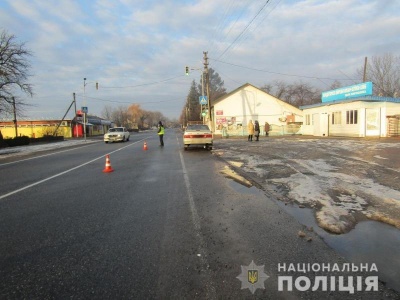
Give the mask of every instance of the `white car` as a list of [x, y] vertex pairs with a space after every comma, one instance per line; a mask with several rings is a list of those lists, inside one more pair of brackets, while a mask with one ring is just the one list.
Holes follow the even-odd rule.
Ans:
[[184, 150], [187, 150], [189, 146], [201, 146], [208, 150], [211, 150], [213, 145], [213, 135], [208, 126], [206, 125], [194, 124], [192, 125], [188, 125], [184, 133], [183, 138]]
[[113, 127], [115, 128], [110, 128], [106, 134], [104, 136], [104, 142], [106, 143], [110, 142], [114, 142], [123, 141], [121, 142], [129, 141], [130, 135], [129, 131], [124, 127]]

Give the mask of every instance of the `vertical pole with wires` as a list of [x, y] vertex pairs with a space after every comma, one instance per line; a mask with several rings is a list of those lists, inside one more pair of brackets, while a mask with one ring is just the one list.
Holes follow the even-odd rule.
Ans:
[[[86, 114], [87, 113], [83, 112], [83, 119], [84, 117], [83, 121], [84, 129], [83, 127], [84, 131], [84, 139], [86, 143]], [[86, 95], [85, 91], [86, 83], [86, 78], [84, 78], [84, 106], [86, 106]]]
[[211, 117], [211, 109], [210, 100], [209, 81], [208, 62], [208, 58], [207, 56], [208, 52], [204, 51], [203, 50], [204, 60], [204, 72], [206, 76], [206, 90], [207, 98], [208, 104], [207, 102], [208, 110], [208, 116], [209, 126], [211, 130], [211, 131], [215, 131], [213, 129]]
[[[202, 97], [204, 97], [204, 70], [202, 70], [201, 74], [201, 78], [202, 84], [201, 82], [202, 88]], [[203, 121], [203, 124], [205, 124], [205, 115], [203, 115], [204, 110], [203, 108], [203, 104], [201, 104], [201, 113]]]
[[12, 97], [13, 103], [13, 111], [14, 119], [13, 119], [15, 131], [15, 136], [17, 139], [18, 135], [18, 131], [17, 127], [18, 129], [17, 123], [16, 108], [15, 97]]
[[364, 67], [363, 74], [363, 82], [366, 82], [367, 65], [367, 57], [365, 57]]
[[73, 95], [74, 109], [75, 115], [74, 113], [75, 119], [75, 134], [77, 138], [78, 136], [78, 130], [77, 115], [76, 99], [76, 95], [74, 91]]

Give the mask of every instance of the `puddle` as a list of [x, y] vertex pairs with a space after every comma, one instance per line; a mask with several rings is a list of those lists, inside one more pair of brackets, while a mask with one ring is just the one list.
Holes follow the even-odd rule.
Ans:
[[248, 187], [252, 187], [252, 183], [240, 175], [238, 174], [228, 166], [225, 166], [220, 172], [226, 177], [232, 179], [236, 182], [243, 185]]
[[[400, 257], [399, 253], [400, 245], [400, 230], [392, 226], [380, 222], [372, 221], [363, 221], [357, 224], [349, 233], [337, 235], [331, 234], [319, 227], [315, 219], [314, 210], [307, 208], [300, 208], [294, 205], [286, 205], [282, 202], [276, 201], [279, 207], [280, 207], [294, 217], [300, 223], [314, 230], [328, 245], [343, 257], [349, 261], [357, 264], [364, 263], [368, 263], [369, 267], [374, 262], [378, 269], [378, 275], [380, 280], [386, 283], [388, 287], [400, 292]], [[234, 180], [229, 180], [228, 185], [237, 192], [242, 194], [265, 195], [262, 191], [253, 186], [249, 187]]]
[[232, 179], [228, 181], [228, 185], [234, 190], [239, 193], [244, 194], [252, 194], [254, 195], [261, 194], [261, 191], [257, 188], [253, 186], [249, 187], [233, 180], [234, 179]]
[[312, 209], [304, 208], [298, 208], [297, 206], [287, 205], [278, 201], [277, 204], [283, 209], [298, 220], [302, 224], [308, 227], [312, 227], [317, 234], [322, 237], [327, 244], [342, 256], [351, 262], [358, 263], [366, 263], [370, 264], [375, 263], [378, 269], [378, 275], [380, 280], [386, 283], [388, 287], [400, 292], [400, 258], [399, 254], [400, 244], [400, 230], [386, 224], [374, 221], [364, 221], [357, 224], [355, 228], [348, 233], [339, 235], [330, 234], [319, 227], [317, 223]]

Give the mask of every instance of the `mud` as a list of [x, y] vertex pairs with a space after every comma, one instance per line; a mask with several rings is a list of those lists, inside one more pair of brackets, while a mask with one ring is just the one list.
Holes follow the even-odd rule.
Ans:
[[214, 142], [214, 154], [227, 161], [232, 169], [271, 196], [282, 202], [293, 203], [313, 209], [318, 226], [331, 233], [340, 234], [349, 232], [361, 221], [369, 219], [385, 223], [400, 229], [400, 150], [400, 141], [395, 139], [312, 138], [308, 137], [292, 136], [288, 137], [270, 137], [262, 139], [258, 142], [249, 142], [243, 139], [222, 139]]

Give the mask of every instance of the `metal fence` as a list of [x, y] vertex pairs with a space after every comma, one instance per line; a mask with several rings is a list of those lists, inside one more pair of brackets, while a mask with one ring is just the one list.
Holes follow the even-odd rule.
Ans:
[[[273, 136], [292, 135], [301, 134], [301, 125], [295, 123], [293, 124], [289, 124], [281, 125], [271, 124], [270, 129], [267, 136]], [[221, 129], [222, 137], [226, 138], [240, 136], [248, 136], [247, 126], [229, 125], [231, 126], [225, 126]], [[264, 125], [260, 125], [260, 136], [265, 136], [266, 134]]]

